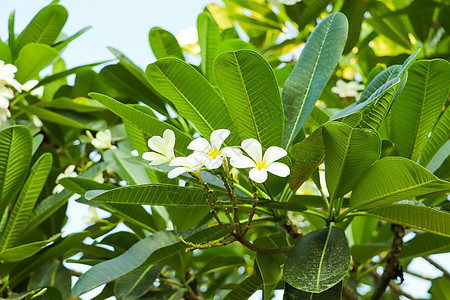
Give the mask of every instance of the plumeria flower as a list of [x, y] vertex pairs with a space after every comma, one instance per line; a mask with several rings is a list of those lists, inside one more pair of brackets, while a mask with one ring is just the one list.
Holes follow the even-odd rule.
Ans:
[[353, 97], [358, 98], [359, 96], [359, 91], [364, 89], [364, 85], [362, 85], [355, 81], [352, 81], [347, 83], [342, 80], [338, 80], [335, 87], [332, 87], [331, 91], [334, 93], [338, 94], [341, 98]]
[[14, 93], [11, 89], [7, 87], [2, 84], [0, 84], [0, 120], [4, 121], [11, 116], [9, 109], [9, 105], [10, 105], [9, 99], [11, 99], [14, 97]]
[[10, 64], [5, 64], [5, 62], [1, 60], [0, 61], [0, 83], [4, 82], [5, 83], [10, 86], [14, 87], [18, 92], [22, 92], [22, 87], [20, 83], [16, 80], [14, 79], [15, 73], [16, 73], [18, 69], [14, 65]]
[[149, 139], [148, 144], [149, 148], [156, 152], [147, 152], [143, 153], [142, 158], [146, 160], [151, 160], [150, 165], [158, 165], [172, 161], [175, 157], [173, 148], [175, 144], [175, 135], [173, 131], [169, 129], [166, 129], [163, 134], [163, 137], [158, 136], [154, 136]]
[[300, 0], [268, 0], [272, 5], [279, 6], [277, 5], [282, 4], [290, 6], [296, 4], [296, 3], [302, 1]]
[[189, 144], [187, 148], [194, 151], [206, 154], [206, 158], [205, 167], [209, 169], [217, 169], [222, 165], [223, 161], [223, 157], [239, 156], [242, 154], [240, 150], [234, 147], [225, 147], [221, 149], [221, 147], [225, 139], [230, 135], [230, 131], [227, 129], [220, 129], [212, 132], [210, 138], [210, 143], [204, 138], [199, 138], [195, 139]]
[[88, 131], [86, 131], [86, 133], [91, 139], [91, 143], [95, 148], [100, 149], [112, 149], [116, 147], [111, 144], [112, 137], [111, 133], [109, 129], [105, 129], [107, 130], [97, 132], [95, 138], [93, 138], [92, 134]]
[[172, 169], [168, 174], [168, 178], [173, 179], [186, 172], [195, 172], [201, 169], [207, 159], [207, 155], [202, 152], [195, 152], [186, 157], [179, 157], [175, 158], [170, 162], [169, 166], [177, 166], [177, 168]]
[[28, 81], [24, 84], [23, 84], [22, 88], [24, 92], [29, 92], [31, 89], [32, 91], [30, 93], [30, 94], [39, 98], [43, 98], [44, 88], [43, 86], [39, 87], [36, 89], [32, 90], [35, 86], [40, 82], [37, 80], [31, 80], [29, 81]]
[[198, 40], [198, 35], [197, 28], [192, 26], [192, 27], [187, 28], [182, 30], [175, 36], [181, 48], [185, 49], [185, 50], [194, 54], [199, 54], [200, 52], [200, 47], [198, 43], [199, 39]]
[[238, 168], [251, 168], [249, 175], [250, 179], [258, 183], [264, 183], [267, 179], [267, 171], [281, 177], [287, 177], [290, 173], [290, 169], [286, 164], [275, 161], [287, 155], [287, 152], [283, 149], [276, 146], [272, 146], [267, 149], [263, 157], [262, 152], [262, 148], [260, 142], [255, 139], [252, 138], [242, 141], [241, 146], [250, 157], [245, 156], [243, 155], [239, 157], [238, 156], [232, 157], [230, 162], [233, 167]]
[[[77, 175], [77, 173], [75, 171], [75, 165], [69, 165], [64, 171], [64, 173], [59, 174], [56, 179], [56, 183], [58, 183], [62, 178], [71, 177], [76, 177]], [[57, 184], [53, 190], [52, 193], [55, 194], [59, 193], [64, 190], [64, 187], [62, 185], [58, 184]]]

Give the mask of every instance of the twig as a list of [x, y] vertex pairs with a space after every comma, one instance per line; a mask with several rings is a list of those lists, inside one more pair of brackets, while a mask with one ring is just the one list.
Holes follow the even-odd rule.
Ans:
[[407, 270], [404, 270], [403, 272], [411, 275], [422, 279], [431, 281], [433, 279], [420, 274]]
[[262, 248], [255, 245], [251, 243], [246, 239], [242, 236], [235, 236], [235, 239], [250, 250], [260, 253], [269, 254], [275, 254], [288, 252], [294, 247], [292, 246], [287, 246], [279, 248], [275, 248], [271, 249], [267, 248]]
[[422, 257], [435, 267], [441, 271], [442, 271], [445, 277], [450, 278], [450, 273], [445, 269], [441, 266], [435, 262], [435, 261], [428, 257]]
[[278, 223], [286, 232], [286, 233], [290, 235], [293, 240], [298, 241], [304, 236], [302, 232], [290, 219], [286, 217], [286, 218], [279, 220]]
[[[393, 293], [404, 296], [409, 299], [414, 300], [418, 300], [415, 298], [411, 295], [405, 292], [396, 284], [392, 282], [390, 282], [389, 285]], [[371, 270], [370, 275], [377, 280], [380, 280], [381, 278], [381, 277], [376, 271], [372, 271]]]
[[249, 214], [249, 218], [246, 226], [243, 231], [241, 236], [243, 237], [246, 234], [250, 227], [251, 222], [256, 211], [256, 209], [258, 201], [258, 191], [254, 184], [250, 181], [250, 185], [252, 186], [253, 190], [252, 199], [253, 197], [252, 209], [250, 213]]
[[397, 278], [399, 275], [402, 279], [402, 272], [399, 266], [399, 256], [401, 251], [403, 247], [403, 242], [404, 230], [403, 226], [396, 224], [392, 224], [390, 229], [394, 232], [394, 236], [390, 253], [389, 254], [385, 268], [383, 273], [378, 281], [377, 285], [371, 298], [373, 300], [377, 300], [381, 298], [385, 291], [391, 280]]
[[343, 288], [342, 293], [343, 299], [348, 300], [357, 300], [359, 299], [358, 295], [355, 290], [350, 287], [349, 285], [344, 282], [343, 283]]

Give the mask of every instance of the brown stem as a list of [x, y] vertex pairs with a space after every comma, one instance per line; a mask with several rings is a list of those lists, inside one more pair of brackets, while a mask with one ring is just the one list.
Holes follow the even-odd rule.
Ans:
[[279, 225], [290, 235], [293, 240], [298, 241], [304, 236], [301, 230], [288, 218], [285, 218], [278, 221]]
[[373, 300], [380, 300], [391, 280], [397, 278], [398, 276], [402, 277], [402, 272], [399, 266], [399, 256], [401, 251], [403, 247], [403, 237], [405, 233], [403, 226], [396, 224], [392, 224], [390, 229], [394, 232], [394, 236], [391, 249], [389, 254], [385, 268], [383, 273], [378, 281], [377, 285], [371, 298]]
[[237, 234], [240, 234], [240, 225], [238, 213], [238, 208], [236, 200], [236, 195], [234, 190], [234, 186], [232, 184], [232, 179], [231, 182], [231, 187], [227, 180], [228, 179], [221, 174], [220, 173], [220, 177], [223, 182], [223, 184], [225, 187], [229, 198], [233, 207], [233, 217], [235, 226], [234, 227], [236, 231]]
[[[409, 299], [414, 300], [418, 300], [411, 295], [405, 292], [396, 284], [390, 281], [389, 286], [393, 293], [400, 296], [400, 295], [404, 296]], [[377, 280], [380, 280], [381, 278], [381, 277], [376, 271], [372, 271], [371, 270], [370, 275]]]
[[442, 271], [445, 277], [450, 278], [450, 273], [445, 269], [441, 266], [435, 262], [435, 261], [428, 257], [422, 257], [435, 267], [441, 271]]
[[349, 285], [344, 282], [343, 281], [343, 286], [342, 295], [344, 300], [357, 300], [359, 299], [358, 295], [355, 290], [350, 287]]
[[185, 276], [186, 282], [189, 282], [188, 287], [188, 291], [184, 294], [184, 298], [187, 300], [199, 300], [203, 299], [203, 298], [199, 289], [197, 280], [193, 277], [195, 277], [194, 271], [190, 268], [186, 271]]
[[422, 279], [431, 281], [433, 279], [420, 274], [407, 270], [404, 270], [403, 272], [411, 275]]
[[256, 211], [258, 200], [258, 191], [252, 181], [249, 181], [250, 185], [252, 186], [253, 192], [253, 198], [252, 209], [250, 213], [249, 212], [249, 216], [247, 224], [242, 234], [243, 237], [247, 232], [249, 229], [254, 215]]

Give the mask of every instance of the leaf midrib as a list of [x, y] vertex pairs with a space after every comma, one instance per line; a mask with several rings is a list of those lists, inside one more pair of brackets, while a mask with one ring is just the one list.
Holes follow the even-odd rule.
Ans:
[[[311, 75], [310, 77], [306, 91], [305, 96], [303, 99], [302, 104], [304, 104], [307, 97], [308, 96], [312, 81], [315, 76], [316, 72], [316, 68], [321, 57], [323, 50], [323, 46], [328, 35], [328, 33], [331, 28], [331, 24], [332, 24], [334, 20], [336, 15], [333, 15], [330, 22], [330, 26], [326, 29], [325, 37], [322, 41], [318, 57], [314, 65], [312, 77]], [[287, 145], [288, 147], [293, 139], [294, 132], [304, 108], [304, 105], [302, 105], [299, 113], [298, 113], [290, 134], [286, 147]]]
[[332, 227], [332, 225], [330, 225], [327, 234], [324, 246], [322, 251], [321, 258], [320, 258], [318, 270], [316, 284], [316, 289], [319, 290], [320, 284], [320, 278], [322, 267], [323, 262], [329, 239], [331, 233]]
[[156, 63], [155, 66], [157, 69], [168, 82], [170, 82], [170, 84], [181, 97], [198, 116], [201, 120], [208, 128], [211, 132], [215, 130], [214, 129], [207, 121], [202, 115], [193, 105], [185, 96], [173, 83], [164, 73], [161, 69]]

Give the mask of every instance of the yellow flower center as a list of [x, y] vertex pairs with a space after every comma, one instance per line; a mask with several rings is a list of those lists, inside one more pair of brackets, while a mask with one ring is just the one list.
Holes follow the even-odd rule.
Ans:
[[213, 159], [214, 159], [218, 156], [216, 155], [219, 155], [219, 151], [216, 150], [218, 149], [211, 149], [208, 153], [209, 156]]
[[261, 161], [263, 162], [257, 162], [256, 166], [257, 170], [266, 169], [267, 167], [266, 163], [264, 162], [266, 161]]

